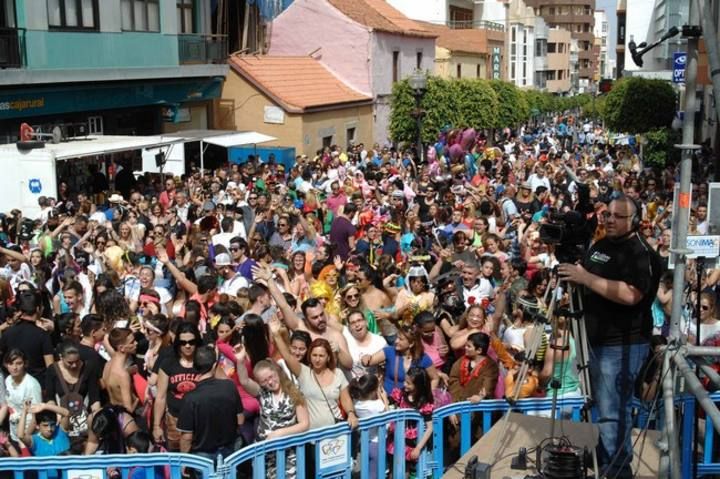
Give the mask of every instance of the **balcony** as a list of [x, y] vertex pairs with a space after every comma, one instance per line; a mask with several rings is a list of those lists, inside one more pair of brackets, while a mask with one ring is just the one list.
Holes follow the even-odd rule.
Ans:
[[591, 32], [573, 32], [572, 34], [572, 38], [574, 38], [578, 40], [579, 41], [585, 41], [593, 43], [595, 38], [593, 33]]
[[500, 31], [504, 31], [505, 29], [504, 25], [501, 23], [486, 21], [482, 20], [478, 21], [448, 21], [445, 25], [452, 29], [480, 29]]
[[594, 72], [594, 68], [590, 67], [586, 67], [588, 68], [579, 68], [579, 77], [583, 79], [589, 79], [593, 78]]
[[594, 24], [594, 16], [590, 14], [543, 14], [542, 16], [548, 24], [558, 25], [569, 24], [588, 24], [591, 28]]
[[595, 7], [595, 0], [527, 0], [525, 3], [530, 7], [535, 8], [539, 8], [542, 6], [587, 6], [594, 9]]
[[228, 54], [227, 35], [184, 34], [180, 34], [178, 40], [179, 64], [225, 64]]
[[578, 59], [583, 60], [592, 60], [596, 58], [596, 55], [591, 51], [593, 50], [582, 50], [578, 52]]
[[544, 71], [548, 70], [548, 60], [547, 56], [535, 56], [534, 59], [534, 69], [536, 72], [540, 71]]
[[25, 46], [24, 42], [25, 30], [23, 29], [0, 28], [0, 69], [11, 68], [21, 68], [25, 63]]

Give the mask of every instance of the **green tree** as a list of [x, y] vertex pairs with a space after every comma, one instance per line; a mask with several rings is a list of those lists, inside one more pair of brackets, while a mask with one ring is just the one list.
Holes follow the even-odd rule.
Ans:
[[496, 92], [499, 104], [498, 112], [495, 118], [495, 122], [492, 126], [496, 128], [514, 127], [528, 120], [529, 116], [529, 108], [526, 98], [514, 84], [498, 80], [490, 80], [490, 85]]
[[493, 126], [494, 120], [498, 112], [499, 104], [497, 95], [495, 91], [486, 80], [470, 79], [462, 79], [448, 82], [455, 107], [458, 116], [453, 126], [464, 128], [471, 127], [477, 129], [489, 128]]
[[415, 99], [411, 88], [407, 80], [403, 80], [395, 83], [392, 90], [391, 111], [389, 128], [391, 137], [398, 142], [411, 142], [415, 140], [416, 136], [416, 122], [412, 115], [415, 108]]
[[675, 144], [681, 143], [682, 133], [668, 128], [652, 129], [643, 135], [646, 142], [643, 148], [643, 161], [646, 166], [663, 168], [668, 161], [676, 162], [680, 161], [680, 150], [674, 147]]
[[675, 110], [676, 95], [672, 87], [668, 82], [660, 80], [652, 80], [635, 77], [630, 77], [616, 82], [613, 88], [607, 96], [604, 112], [604, 120], [608, 128], [614, 131], [634, 134], [646, 132], [651, 130], [669, 127], [674, 116]]

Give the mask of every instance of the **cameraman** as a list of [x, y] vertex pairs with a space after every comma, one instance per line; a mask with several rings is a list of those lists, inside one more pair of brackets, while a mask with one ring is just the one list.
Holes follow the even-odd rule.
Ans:
[[558, 269], [560, 279], [584, 286], [584, 314], [592, 352], [589, 361], [592, 390], [599, 415], [600, 442], [598, 449], [598, 460], [603, 477], [632, 478], [631, 407], [634, 383], [648, 351], [652, 328], [651, 305], [656, 295], [662, 270], [659, 257], [637, 233], [641, 212], [631, 199], [623, 196], [612, 201], [605, 213], [607, 235], [589, 249], [582, 264], [561, 264]]

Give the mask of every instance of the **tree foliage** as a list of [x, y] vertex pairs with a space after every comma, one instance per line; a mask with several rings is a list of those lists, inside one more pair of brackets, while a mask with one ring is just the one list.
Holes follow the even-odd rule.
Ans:
[[499, 80], [491, 80], [490, 85], [495, 91], [497, 95], [499, 104], [499, 108], [492, 127], [499, 128], [512, 127], [528, 120], [530, 111], [524, 94], [513, 84]]
[[680, 150], [674, 147], [675, 144], [681, 143], [682, 134], [678, 131], [673, 130], [669, 128], [661, 128], [652, 130], [643, 135], [646, 142], [643, 148], [643, 163], [647, 166], [662, 168], [669, 162], [680, 162]]
[[669, 127], [674, 116], [675, 109], [676, 95], [671, 85], [667, 81], [646, 79], [635, 77], [619, 80], [607, 96], [604, 111], [604, 121], [609, 129], [619, 132], [626, 132], [632, 134], [643, 133], [651, 130]]

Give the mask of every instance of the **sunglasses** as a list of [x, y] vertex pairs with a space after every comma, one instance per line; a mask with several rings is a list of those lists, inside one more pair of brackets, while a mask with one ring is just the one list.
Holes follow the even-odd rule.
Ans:
[[194, 340], [179, 340], [178, 342], [180, 346], [195, 346], [197, 345], [197, 341], [193, 339]]
[[348, 294], [344, 297], [347, 299], [357, 299], [359, 298], [359, 294]]
[[701, 305], [701, 310], [705, 311], [710, 310], [710, 306], [708, 305]]
[[237, 252], [241, 249], [238, 247], [232, 247], [228, 249], [232, 252]]

